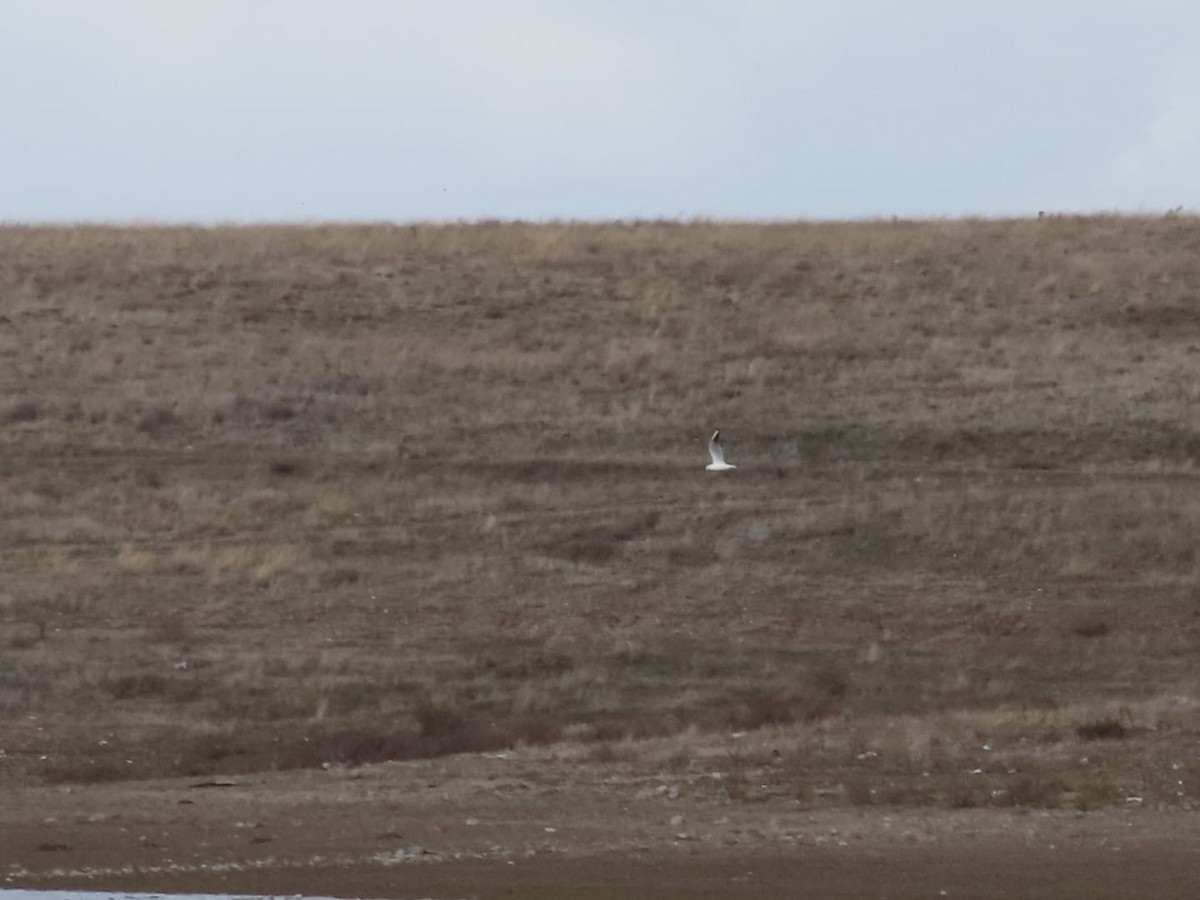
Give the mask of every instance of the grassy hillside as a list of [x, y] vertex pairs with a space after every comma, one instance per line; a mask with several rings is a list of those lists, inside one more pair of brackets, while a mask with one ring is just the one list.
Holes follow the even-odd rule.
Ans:
[[[1200, 225], [1190, 217], [827, 224], [636, 224], [0, 229], [0, 713], [1, 779], [76, 781], [357, 762], [564, 739], [587, 741], [600, 761], [627, 752], [629, 737], [795, 725], [783, 768], [788, 791], [835, 773], [848, 803], [1061, 804], [1119, 801], [1132, 790], [1167, 804], [1189, 803], [1161, 765], [1195, 738], [1200, 629], [1200, 429], [1194, 424], [1200, 363]], [[1019, 776], [985, 783], [962, 776], [983, 745], [997, 744]], [[737, 473], [706, 474], [705, 440], [718, 425]], [[1067, 764], [1102, 738], [1110, 766], [1100, 775]], [[885, 760], [892, 793], [854, 773]]]

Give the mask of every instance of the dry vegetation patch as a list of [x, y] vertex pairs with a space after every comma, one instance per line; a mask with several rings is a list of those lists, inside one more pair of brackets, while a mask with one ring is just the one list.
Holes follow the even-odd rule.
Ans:
[[[1190, 217], [738, 225], [674, 222], [206, 228], [0, 228], [1, 366], [0, 465], [0, 779], [98, 780], [367, 762], [567, 741], [582, 743], [595, 766], [645, 763], [630, 740], [669, 739], [668, 769], [692, 771], [708, 736], [792, 734], [763, 758], [737, 748], [721, 791], [747, 802], [763, 784], [814, 805], [1085, 806], [1149, 797], [1178, 806], [1177, 749], [1195, 742], [1196, 641], [1200, 639], [1196, 393], [1200, 227]], [[739, 470], [724, 479], [703, 472], [706, 435], [719, 424]], [[1161, 698], [1185, 698], [1156, 719]]]

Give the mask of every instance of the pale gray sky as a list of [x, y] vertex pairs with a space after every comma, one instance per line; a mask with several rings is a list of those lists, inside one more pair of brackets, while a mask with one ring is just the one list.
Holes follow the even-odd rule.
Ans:
[[0, 220], [234, 220], [689, 217], [802, 218], [1031, 214], [1040, 211], [1200, 209], [1200, 4], [1192, 0], [908, 0], [427, 0], [6, 0], [0, 20]]

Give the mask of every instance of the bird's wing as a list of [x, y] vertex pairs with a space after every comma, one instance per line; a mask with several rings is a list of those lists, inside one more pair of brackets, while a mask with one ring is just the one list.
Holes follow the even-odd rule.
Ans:
[[720, 443], [720, 433], [718, 429], [713, 435], [709, 442], [708, 449], [713, 462], [719, 464], [724, 464], [724, 459], [723, 450]]

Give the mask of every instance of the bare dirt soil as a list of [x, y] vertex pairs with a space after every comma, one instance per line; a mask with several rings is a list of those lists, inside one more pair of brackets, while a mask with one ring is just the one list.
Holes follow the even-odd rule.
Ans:
[[[741, 225], [693, 223], [197, 228], [2, 228], [0, 243], [0, 871], [9, 885], [419, 896], [1194, 896], [1200, 641], [1200, 431], [1193, 425], [1200, 385], [1200, 225], [1192, 218], [1046, 218], [1042, 220]], [[719, 425], [736, 473], [705, 473], [705, 441]]]
[[314, 894], [377, 897], [928, 897], [932, 896], [1125, 898], [1131, 896], [1186, 897], [1194, 895], [1200, 852], [1200, 823], [1193, 813], [1126, 808], [1083, 812], [1013, 809], [817, 809], [789, 797], [742, 803], [713, 790], [707, 778], [647, 772], [646, 766], [580, 764], [572, 753], [517, 751], [502, 756], [462, 756], [438, 761], [200, 781], [175, 780], [23, 791], [1, 814], [0, 835], [9, 863], [8, 884], [96, 889]]

